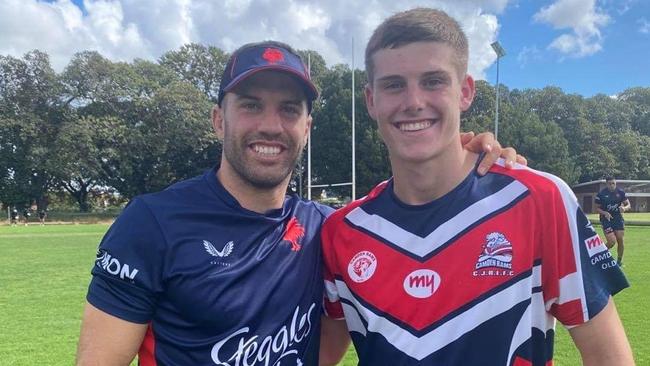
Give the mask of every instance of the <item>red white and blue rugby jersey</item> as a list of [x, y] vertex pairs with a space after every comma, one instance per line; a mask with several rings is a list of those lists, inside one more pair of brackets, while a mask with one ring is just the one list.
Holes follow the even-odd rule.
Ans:
[[282, 208], [262, 214], [243, 209], [216, 179], [215, 170], [209, 170], [204, 175], [176, 184], [161, 192], [138, 197], [132, 201], [112, 226], [100, 244], [87, 299], [92, 304], [103, 311], [128, 321], [150, 325], [139, 355], [140, 365], [217, 365], [224, 366], [317, 365], [323, 290], [321, 264], [320, 227], [332, 208], [301, 200], [295, 195], [287, 196]]
[[611, 295], [629, 286], [620, 269], [579, 207], [573, 194], [565, 183], [552, 175], [521, 167], [509, 171], [496, 164], [484, 178], [473, 172], [450, 193], [425, 205], [413, 206], [402, 203], [394, 196], [392, 181], [381, 183], [367, 196], [336, 212], [326, 222], [322, 232], [327, 298], [324, 304], [329, 317], [345, 319], [359, 357], [359, 365], [483, 365], [497, 366], [552, 365], [555, 317], [568, 327], [585, 323], [601, 311]]

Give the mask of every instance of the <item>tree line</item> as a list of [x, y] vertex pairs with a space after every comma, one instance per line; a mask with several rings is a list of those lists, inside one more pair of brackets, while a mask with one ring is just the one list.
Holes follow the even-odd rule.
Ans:
[[[48, 195], [54, 192], [67, 192], [84, 212], [90, 210], [89, 197], [100, 192], [113, 191], [126, 198], [163, 189], [171, 183], [196, 175], [218, 163], [222, 147], [210, 127], [210, 109], [216, 100], [221, 75], [229, 54], [218, 48], [195, 44], [188, 44], [164, 54], [156, 62], [138, 59], [129, 63], [111, 61], [94, 51], [77, 52], [60, 74], [54, 71], [46, 53], [34, 49], [22, 57], [0, 56], [0, 202], [5, 206], [22, 206], [36, 202], [40, 209], [46, 208]], [[589, 98], [564, 92], [558, 88], [512, 90], [500, 85], [499, 141], [504, 145], [514, 146], [527, 158], [531, 167], [556, 174], [570, 184], [598, 179], [610, 174], [622, 179], [650, 179], [650, 88], [630, 88], [615, 97], [597, 95]], [[353, 71], [358, 87], [353, 91], [356, 104], [356, 169], [357, 195], [364, 195], [376, 183], [391, 176], [387, 152], [365, 108], [363, 93], [366, 77], [362, 70], [351, 70], [347, 65], [328, 66], [316, 51], [299, 51], [305, 60], [310, 59], [312, 77], [322, 93], [313, 110], [312, 149], [312, 184], [348, 183], [351, 179], [351, 79]], [[493, 130], [496, 89], [485, 81], [476, 81], [477, 93], [473, 105], [462, 117], [462, 129], [477, 132]], [[294, 173], [293, 188], [306, 187], [306, 155]], [[350, 196], [350, 187], [345, 187], [337, 193]]]

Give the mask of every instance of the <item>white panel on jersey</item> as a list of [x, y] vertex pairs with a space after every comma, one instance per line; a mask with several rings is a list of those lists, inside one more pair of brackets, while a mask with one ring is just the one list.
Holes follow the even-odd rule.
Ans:
[[358, 312], [350, 305], [346, 303], [342, 303], [342, 306], [347, 327], [348, 327], [348, 331], [352, 332], [356, 332], [366, 336], [367, 332], [366, 328], [361, 319]]
[[[386, 318], [378, 315], [357, 301], [343, 281], [335, 280], [341, 298], [349, 301], [354, 307], [344, 307], [346, 320], [349, 330], [363, 334], [367, 331], [378, 333], [387, 339], [390, 344], [411, 357], [421, 360], [455, 341], [481, 324], [510, 309], [514, 306], [531, 298], [531, 288], [538, 287], [542, 284], [537, 282], [542, 277], [534, 274], [541, 271], [541, 267], [537, 266], [533, 270], [533, 275], [524, 278], [478, 303], [467, 310], [457, 315], [438, 327], [418, 337]], [[367, 328], [364, 327], [357, 313], [367, 322]], [[546, 329], [547, 325], [540, 328]]]
[[452, 218], [441, 225], [424, 238], [412, 233], [377, 215], [367, 213], [359, 206], [347, 214], [346, 218], [353, 224], [369, 231], [406, 251], [422, 258], [446, 243], [455, 236], [478, 221], [508, 205], [527, 191], [526, 187], [518, 181], [514, 181], [497, 192], [476, 202], [462, 211]]
[[325, 289], [328, 300], [333, 303], [339, 300], [338, 290], [337, 290], [336, 286], [333, 282], [326, 280], [324, 281], [325, 285]]
[[580, 274], [576, 272], [573, 272], [564, 277], [559, 280], [559, 288], [560, 292], [559, 295], [558, 304], [562, 304], [579, 299], [581, 299], [581, 295], [584, 291], [582, 278]]

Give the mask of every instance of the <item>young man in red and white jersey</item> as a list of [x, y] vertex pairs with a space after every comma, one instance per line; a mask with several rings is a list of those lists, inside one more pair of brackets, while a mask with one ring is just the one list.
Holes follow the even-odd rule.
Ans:
[[345, 344], [342, 334], [347, 326], [359, 357], [359, 365], [524, 365], [547, 366], [553, 364], [553, 343], [556, 318], [567, 327], [586, 365], [633, 365], [630, 347], [611, 296], [629, 284], [580, 208], [568, 186], [556, 176], [519, 166], [510, 171], [497, 164], [483, 177], [476, 172], [479, 155], [463, 150], [459, 140], [460, 114], [470, 107], [475, 93], [474, 80], [467, 73], [468, 47], [466, 37], [457, 22], [442, 11], [420, 8], [396, 14], [382, 23], [375, 31], [366, 47], [366, 104], [389, 151], [393, 177], [375, 187], [367, 196], [330, 215], [322, 229], [327, 297], [324, 304], [330, 318], [322, 326]]

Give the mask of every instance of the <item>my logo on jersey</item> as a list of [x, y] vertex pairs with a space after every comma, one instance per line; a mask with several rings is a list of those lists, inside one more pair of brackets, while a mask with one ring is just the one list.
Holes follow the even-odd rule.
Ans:
[[585, 240], [584, 239], [584, 243], [588, 252], [589, 256], [592, 257], [607, 250], [607, 249], [605, 245], [602, 241], [598, 234], [595, 234], [595, 235]]
[[513, 276], [512, 266], [513, 250], [512, 245], [502, 233], [498, 232], [492, 232], [486, 236], [486, 241], [483, 245], [483, 249], [475, 266], [474, 276]]
[[441, 281], [439, 274], [434, 271], [427, 269], [421, 269], [411, 272], [404, 280], [403, 285], [406, 292], [411, 296], [418, 298], [427, 298], [433, 295], [440, 285]]
[[368, 251], [361, 251], [354, 256], [349, 263], [348, 268], [348, 274], [351, 279], [355, 282], [360, 283], [364, 282], [370, 278], [374, 273], [376, 269], [377, 265], [377, 260], [374, 254]]
[[128, 264], [122, 264], [117, 258], [113, 257], [106, 251], [101, 249], [97, 251], [96, 260], [96, 265], [104, 270], [110, 274], [114, 276], [119, 276], [119, 278], [123, 280], [128, 278], [129, 280], [133, 281], [139, 270], [134, 268], [133, 267], [133, 271]]
[[283, 234], [283, 240], [287, 241], [291, 243], [291, 251], [298, 251], [302, 248], [298, 241], [304, 237], [305, 231], [302, 225], [297, 221], [296, 217], [292, 217], [287, 225]]
[[301, 314], [299, 305], [295, 310], [290, 324], [283, 325], [274, 334], [270, 334], [263, 338], [259, 335], [250, 333], [250, 327], [246, 326], [234, 332], [214, 345], [211, 351], [211, 358], [216, 365], [227, 366], [289, 365], [290, 363], [281, 362], [286, 358], [295, 357], [295, 365], [299, 366], [304, 365], [299, 357], [298, 345], [305, 339], [308, 344], [310, 340], [309, 335], [313, 328], [314, 316], [320, 316], [313, 313], [316, 306], [313, 302], [308, 310]]

